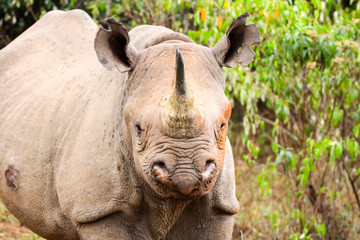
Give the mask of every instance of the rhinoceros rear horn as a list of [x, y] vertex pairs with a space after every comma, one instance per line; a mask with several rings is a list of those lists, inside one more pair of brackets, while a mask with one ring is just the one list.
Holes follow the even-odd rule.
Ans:
[[[214, 53], [220, 66], [230, 67], [234, 67], [238, 63], [244, 66], [246, 66], [253, 61], [255, 54], [251, 47], [252, 44], [260, 42], [260, 34], [257, 27], [254, 24], [246, 25], [246, 20], [250, 15], [249, 13], [245, 13], [233, 21], [226, 33], [213, 48]], [[239, 48], [241, 48], [239, 52]]]
[[139, 57], [139, 53], [130, 41], [130, 39], [127, 31], [123, 24], [113, 18], [106, 18], [102, 23], [102, 25], [107, 27], [108, 29], [100, 28], [96, 36], [95, 41], [95, 50], [99, 59], [100, 63], [108, 69], [111, 70], [115, 67], [121, 72], [126, 72], [132, 70], [135, 66]]
[[183, 59], [181, 52], [176, 47], [176, 83], [175, 85], [176, 89], [176, 93], [177, 97], [185, 97], [185, 99], [187, 95], [187, 91], [185, 73]]

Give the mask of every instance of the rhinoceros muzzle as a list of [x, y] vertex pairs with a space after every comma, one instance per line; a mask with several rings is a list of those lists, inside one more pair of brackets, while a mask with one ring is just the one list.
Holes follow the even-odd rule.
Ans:
[[194, 167], [190, 165], [183, 165], [177, 169], [176, 167], [171, 171], [168, 170], [164, 162], [158, 162], [154, 163], [152, 168], [152, 172], [155, 176], [156, 180], [160, 182], [170, 188], [185, 195], [187, 195], [204, 185], [214, 178], [216, 175], [217, 170], [216, 166], [214, 162], [209, 160], [205, 164], [204, 171], [200, 172]]

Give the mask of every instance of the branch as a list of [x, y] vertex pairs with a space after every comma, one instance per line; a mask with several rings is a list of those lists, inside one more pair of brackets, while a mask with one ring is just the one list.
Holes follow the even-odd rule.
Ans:
[[351, 186], [356, 199], [357, 204], [360, 211], [360, 202], [359, 195], [358, 195], [354, 182], [356, 182], [352, 180], [350, 175], [345, 165], [345, 162], [343, 157], [342, 159], [343, 167], [345, 171], [349, 181], [350, 181]]
[[307, 74], [307, 70], [305, 65], [302, 66], [302, 71], [301, 78], [303, 86], [302, 87], [302, 98], [303, 106], [301, 118], [302, 128], [302, 136], [301, 143], [302, 149], [306, 150], [306, 136], [305, 131], [306, 119], [306, 115], [307, 109], [306, 111], [307, 104], [306, 100], [307, 98], [307, 94], [308, 90], [307, 85], [307, 78], [306, 80]]
[[360, 176], [360, 174], [358, 175], [356, 175], [354, 179], [351, 181], [355, 183]]
[[324, 186], [324, 183], [325, 177], [327, 173], [328, 167], [328, 163], [330, 158], [328, 156], [325, 169], [322, 176], [321, 181], [320, 188]]
[[37, 19], [38, 20], [34, 12], [32, 6], [34, 5], [30, 5], [29, 8], [30, 13], [36, 23]]
[[[298, 138], [289, 131], [281, 126], [278, 126], [279, 130], [283, 132], [290, 137], [296, 142], [299, 143], [299, 142]], [[260, 119], [267, 123], [271, 125], [275, 125], [275, 122], [262, 116], [258, 115]]]
[[112, 1], [111, 0], [107, 0], [106, 7], [106, 17], [109, 17], [111, 15], [111, 11]]

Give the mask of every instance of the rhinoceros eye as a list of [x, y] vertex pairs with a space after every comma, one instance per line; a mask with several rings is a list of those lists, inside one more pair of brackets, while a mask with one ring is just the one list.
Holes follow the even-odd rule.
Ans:
[[135, 125], [135, 128], [138, 135], [140, 135], [142, 131], [142, 130], [141, 126], [139, 122], [138, 121]]

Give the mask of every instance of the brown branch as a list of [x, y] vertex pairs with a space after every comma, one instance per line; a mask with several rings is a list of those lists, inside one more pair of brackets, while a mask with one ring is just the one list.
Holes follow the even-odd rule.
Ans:
[[34, 12], [32, 6], [34, 5], [30, 5], [29, 7], [29, 11], [35, 22], [38, 20]]
[[358, 175], [356, 175], [354, 179], [352, 181], [355, 183], [360, 176], [360, 174]]
[[111, 14], [112, 0], [107, 0], [106, 5], [106, 17], [109, 17]]
[[306, 78], [307, 72], [305, 64], [302, 68], [302, 73], [301, 78], [303, 86], [302, 88], [302, 92], [303, 110], [301, 118], [302, 126], [302, 137], [301, 141], [302, 149], [306, 150], [306, 137], [305, 133], [306, 117], [306, 112], [307, 102], [306, 102], [308, 90], [307, 87], [307, 80]]
[[77, 0], [74, 6], [74, 9], [83, 8], [84, 6], [84, 0]]
[[[327, 128], [325, 132], [325, 135], [327, 135], [330, 129], [332, 120], [333, 120], [334, 111], [336, 106], [336, 104], [340, 99], [340, 103], [342, 98], [343, 98], [343, 94], [341, 92], [340, 96], [335, 96], [332, 108], [329, 122]], [[339, 84], [336, 84], [335, 89], [336, 89], [341, 85], [342, 79]]]
[[325, 178], [328, 168], [329, 157], [327, 158], [328, 160], [326, 163], [326, 166], [322, 176], [321, 181], [320, 188], [324, 186], [324, 182]]
[[[282, 126], [278, 126], [279, 130], [288, 136], [292, 138], [295, 142], [299, 143], [299, 142], [298, 138], [289, 131], [283, 127]], [[264, 121], [264, 122], [269, 124], [274, 126], [275, 122], [262, 116], [258, 115], [260, 119]]]
[[356, 200], [359, 210], [360, 212], [360, 199], [358, 194], [354, 183], [355, 181], [352, 180], [350, 175], [345, 165], [345, 162], [343, 157], [342, 159], [343, 167], [347, 176], [348, 179], [351, 185], [353, 192], [355, 196]]
[[325, 132], [325, 134], [327, 134], [331, 126], [331, 124], [335, 108], [336, 104], [336, 102], [337, 98], [335, 97], [332, 108], [330, 117], [329, 122], [327, 128]]
[[151, 21], [153, 23], [155, 23], [154, 15], [151, 7], [148, 0], [145, 0], [144, 3], [146, 8], [149, 12]]

